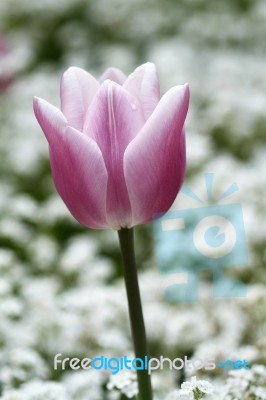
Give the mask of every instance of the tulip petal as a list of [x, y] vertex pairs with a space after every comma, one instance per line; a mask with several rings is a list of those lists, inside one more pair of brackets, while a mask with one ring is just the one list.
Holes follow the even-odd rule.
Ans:
[[34, 98], [34, 110], [38, 121], [46, 136], [49, 143], [50, 159], [53, 178], [58, 192], [74, 217], [82, 224], [91, 228], [101, 229], [107, 227], [106, 218], [106, 207], [107, 173], [102, 155], [100, 149], [94, 141], [75, 129], [67, 126], [67, 121], [61, 112], [52, 105], [41, 99]]
[[103, 229], [108, 227], [106, 221], [106, 203], [107, 181], [108, 177], [101, 151], [95, 142], [73, 128], [68, 127], [65, 133], [61, 147], [50, 148], [50, 155], [53, 178], [58, 192], [74, 217], [82, 224], [90, 228]]
[[94, 77], [84, 70], [80, 68], [76, 67], [70, 67], [63, 75], [61, 82], [60, 92], [61, 102], [61, 108], [63, 113], [66, 117], [69, 125], [81, 131], [83, 126], [86, 113], [89, 106], [92, 100], [100, 86], [98, 82]]
[[129, 93], [119, 85], [111, 81], [105, 81], [96, 96], [89, 109], [84, 128], [84, 133], [95, 140], [102, 152], [108, 174], [107, 207], [108, 224], [115, 229], [126, 226], [131, 223], [131, 209], [124, 177], [123, 164], [123, 160], [124, 152], [129, 143], [139, 131], [144, 123], [142, 112], [138, 107], [136, 99]]
[[37, 119], [46, 137], [46, 138], [50, 145], [56, 144], [58, 141], [58, 136], [64, 133], [67, 127], [67, 121], [65, 117], [61, 111], [57, 108], [41, 98], [35, 97], [33, 103], [34, 112]]
[[102, 83], [106, 80], [110, 80], [119, 84], [119, 85], [123, 85], [127, 77], [126, 76], [120, 69], [114, 67], [110, 67], [103, 73], [99, 80], [100, 83]]
[[185, 143], [183, 127], [188, 108], [189, 98], [189, 92], [188, 85], [173, 87], [164, 95], [154, 112], [139, 133], [126, 149], [124, 157], [124, 173], [133, 215], [133, 225], [144, 223], [151, 221], [154, 214], [167, 211], [173, 202], [178, 192], [183, 181], [185, 170]]
[[156, 68], [154, 64], [147, 62], [149, 63], [144, 64], [139, 67], [128, 77], [123, 86], [127, 90], [136, 97], [139, 101], [142, 107], [145, 119], [148, 119], [154, 110], [158, 103], [160, 99], [160, 89], [159, 80], [157, 74]]

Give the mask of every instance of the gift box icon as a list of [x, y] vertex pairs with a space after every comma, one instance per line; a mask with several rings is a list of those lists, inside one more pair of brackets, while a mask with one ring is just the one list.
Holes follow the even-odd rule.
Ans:
[[[213, 297], [245, 297], [247, 292], [246, 286], [238, 280], [229, 279], [225, 277], [225, 269], [241, 267], [248, 264], [248, 256], [242, 209], [240, 203], [221, 204], [222, 200], [230, 195], [238, 189], [235, 183], [224, 193], [218, 198], [216, 203], [188, 209], [172, 210], [162, 215], [155, 215], [153, 221], [155, 236], [155, 245], [158, 268], [161, 274], [174, 274], [182, 272], [187, 272], [187, 283], [171, 285], [165, 289], [165, 296], [168, 301], [198, 301], [199, 274], [203, 271], [209, 270], [213, 278]], [[214, 174], [205, 174], [206, 187], [209, 201], [212, 197], [212, 185]], [[193, 192], [185, 188], [184, 193], [195, 199], [200, 200]]]

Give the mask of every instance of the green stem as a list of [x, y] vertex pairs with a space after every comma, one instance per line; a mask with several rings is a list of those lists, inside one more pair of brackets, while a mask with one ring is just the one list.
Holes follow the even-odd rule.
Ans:
[[[134, 345], [135, 356], [144, 360], [144, 357], [148, 355], [145, 328], [141, 302], [135, 258], [134, 245], [134, 238], [133, 229], [122, 229], [118, 231], [124, 269], [124, 276], [127, 294], [129, 312], [132, 336]], [[137, 373], [139, 392], [139, 400], [152, 400], [153, 396], [152, 393], [151, 380], [147, 370], [138, 370]]]

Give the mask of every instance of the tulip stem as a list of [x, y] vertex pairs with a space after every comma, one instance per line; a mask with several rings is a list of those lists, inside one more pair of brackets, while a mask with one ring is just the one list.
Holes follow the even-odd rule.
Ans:
[[[148, 356], [146, 334], [139, 288], [137, 271], [135, 259], [134, 244], [134, 235], [132, 227], [131, 229], [122, 229], [118, 231], [123, 263], [125, 284], [127, 293], [128, 304], [132, 337], [134, 346], [135, 358], [141, 358], [144, 363], [145, 356]], [[139, 391], [139, 400], [152, 400], [153, 396], [152, 393], [151, 380], [147, 370], [137, 370], [138, 385]]]

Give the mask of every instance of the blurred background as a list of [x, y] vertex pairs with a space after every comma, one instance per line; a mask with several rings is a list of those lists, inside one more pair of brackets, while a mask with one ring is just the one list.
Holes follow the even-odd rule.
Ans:
[[[35, 94], [58, 106], [60, 77], [65, 69], [72, 65], [82, 67], [99, 77], [108, 66], [116, 66], [128, 74], [140, 64], [150, 60], [158, 66], [162, 94], [173, 85], [189, 82], [191, 90], [191, 105], [186, 125], [188, 168], [186, 182], [199, 196], [205, 197], [204, 172], [215, 173], [215, 194], [220, 195], [235, 181], [240, 189], [234, 196], [234, 201], [242, 204], [249, 251], [249, 264], [229, 271], [229, 275], [240, 279], [248, 285], [248, 297], [241, 299], [216, 299], [211, 294], [212, 278], [208, 273], [201, 277], [199, 302], [167, 304], [163, 296], [168, 281], [159, 274], [154, 255], [153, 229], [151, 225], [136, 228], [136, 245], [144, 310], [151, 353], [155, 357], [208, 357], [224, 360], [233, 356], [261, 366], [261, 382], [253, 375], [255, 389], [250, 393], [244, 377], [227, 378], [221, 370], [211, 371], [205, 378], [213, 383], [218, 397], [226, 393], [228, 399], [266, 399], [266, 373], [266, 304], [265, 242], [266, 232], [266, 178], [266, 4], [264, 0], [166, 0], [162, 2], [158, 0], [56, 0], [0, 0], [0, 7], [0, 337], [0, 399], [7, 400], [80, 400], [127, 399], [128, 382], [121, 377], [122, 393], [105, 389], [111, 371], [53, 371], [54, 354], [61, 353], [66, 357], [120, 356], [131, 353], [132, 349], [117, 237], [115, 232], [86, 230], [72, 218], [54, 189], [50, 172], [47, 144], [32, 112], [32, 99]], [[164, 399], [169, 390], [177, 388], [190, 375], [189, 371], [165, 371], [153, 375], [157, 399]], [[182, 193], [173, 207], [179, 208], [188, 203]]]

